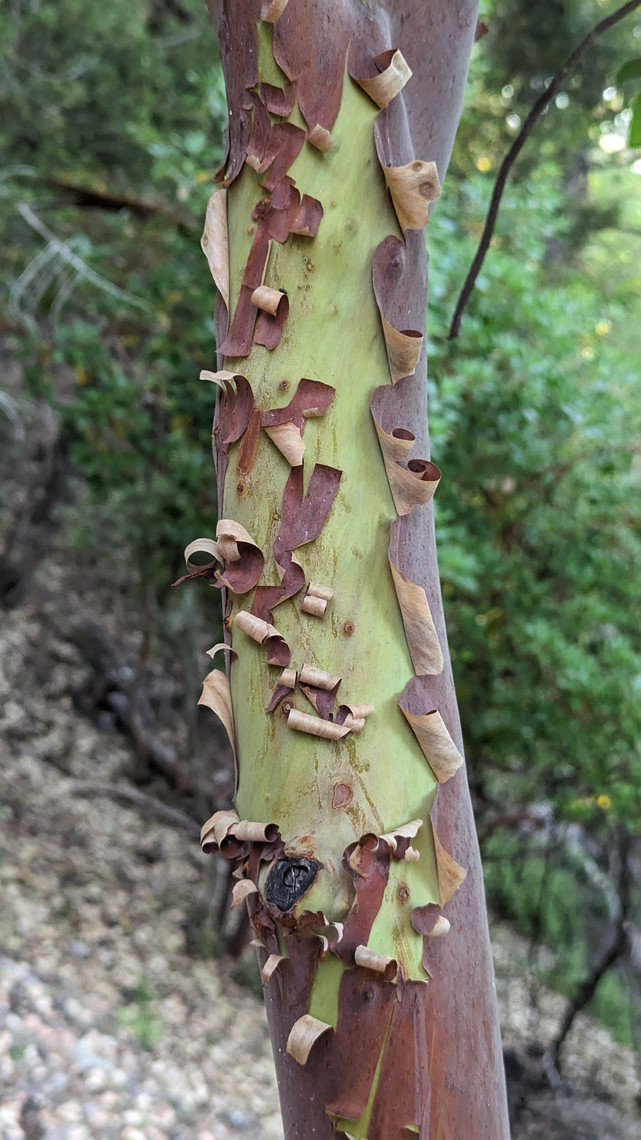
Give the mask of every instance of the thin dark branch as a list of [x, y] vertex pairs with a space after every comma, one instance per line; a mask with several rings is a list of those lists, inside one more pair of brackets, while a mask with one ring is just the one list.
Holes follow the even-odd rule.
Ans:
[[139, 808], [153, 812], [169, 822], [177, 825], [196, 837], [200, 837], [200, 826], [195, 819], [178, 809], [174, 808], [139, 790], [122, 784], [117, 785], [91, 781], [73, 780], [69, 786], [69, 790], [76, 795], [88, 795], [104, 796], [125, 801]]
[[456, 339], [460, 333], [461, 321], [493, 236], [501, 200], [509, 174], [535, 124], [572, 71], [579, 60], [602, 34], [640, 6], [641, 0], [630, 0], [595, 26], [574, 50], [533, 105], [511, 147], [504, 158], [497, 176], [481, 239], [475, 256], [461, 291], [452, 319], [448, 335], [449, 340]]
[[145, 221], [154, 216], [160, 216], [183, 233], [190, 233], [196, 224], [193, 218], [180, 214], [168, 206], [122, 194], [102, 191], [63, 179], [46, 179], [48, 185], [63, 192], [66, 198], [78, 207], [88, 209], [99, 209], [118, 212], [126, 209], [132, 216]]
[[619, 899], [619, 913], [613, 925], [608, 932], [591, 970], [583, 979], [572, 999], [568, 1002], [556, 1036], [551, 1043], [547, 1052], [548, 1064], [558, 1073], [560, 1051], [578, 1013], [587, 1006], [593, 997], [601, 980], [623, 955], [628, 945], [627, 919], [630, 906], [630, 872], [629, 855], [630, 841], [627, 831], [620, 827], [616, 839], [616, 860], [618, 864], [617, 887]]

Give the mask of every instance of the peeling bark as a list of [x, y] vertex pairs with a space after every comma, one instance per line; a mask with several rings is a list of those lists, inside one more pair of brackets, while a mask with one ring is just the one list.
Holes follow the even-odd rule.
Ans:
[[[287, 1140], [346, 1136], [366, 1140], [508, 1140], [508, 1126], [481, 873], [467, 787], [436, 566], [431, 502], [441, 473], [428, 457], [425, 336], [427, 258], [423, 231], [449, 159], [476, 22], [475, 0], [382, 1], [212, 0], [230, 106], [227, 154], [206, 223], [204, 249], [223, 300], [217, 307], [218, 371], [203, 374], [220, 389], [213, 435], [221, 515], [216, 540], [197, 540], [188, 548], [187, 577], [208, 578], [225, 590], [226, 627], [237, 658], [206, 679], [206, 699], [235, 737], [238, 772], [237, 808], [214, 816], [203, 828], [203, 847], [238, 860], [233, 904], [247, 904], [260, 957]], [[203, 567], [188, 561], [197, 550], [214, 558]]]

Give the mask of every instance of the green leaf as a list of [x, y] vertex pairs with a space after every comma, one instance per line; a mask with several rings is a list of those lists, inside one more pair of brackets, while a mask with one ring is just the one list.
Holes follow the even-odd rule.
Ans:
[[630, 80], [637, 79], [641, 79], [641, 57], [626, 61], [619, 70], [616, 77], [616, 85], [618, 86]]
[[641, 147], [641, 92], [635, 96], [631, 104], [633, 115], [630, 123], [629, 142], [629, 147]]

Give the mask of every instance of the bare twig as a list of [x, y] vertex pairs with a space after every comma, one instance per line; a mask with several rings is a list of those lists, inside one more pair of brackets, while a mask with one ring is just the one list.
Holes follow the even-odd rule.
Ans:
[[90, 781], [73, 780], [69, 785], [64, 785], [75, 795], [98, 796], [107, 796], [114, 799], [123, 800], [145, 810], [153, 812], [168, 821], [181, 827], [197, 839], [200, 834], [200, 824], [190, 816], [178, 809], [165, 804], [161, 801], [139, 790], [124, 784], [113, 784]]
[[17, 402], [8, 394], [0, 390], [0, 410], [11, 423], [13, 430], [13, 435], [16, 442], [23, 443], [26, 438], [26, 434], [23, 422], [18, 407]]
[[58, 178], [59, 179], [47, 179], [47, 184], [64, 193], [77, 207], [117, 212], [126, 209], [134, 217], [145, 220], [155, 216], [160, 216], [184, 233], [188, 233], [196, 224], [193, 218], [178, 213], [165, 205], [123, 194], [104, 192], [91, 187]]
[[626, 830], [621, 826], [617, 832], [615, 858], [618, 865], [617, 884], [619, 907], [616, 919], [608, 932], [591, 970], [584, 978], [573, 997], [567, 1004], [565, 1012], [556, 1035], [547, 1051], [547, 1066], [558, 1073], [560, 1051], [577, 1015], [592, 999], [601, 980], [624, 953], [628, 944], [628, 927], [627, 920], [630, 904], [630, 875], [629, 856], [630, 840]]
[[602, 34], [640, 6], [641, 0], [630, 0], [595, 26], [574, 50], [533, 105], [511, 147], [504, 158], [498, 173], [479, 246], [461, 291], [452, 319], [448, 335], [449, 340], [456, 339], [460, 333], [461, 321], [493, 236], [501, 200], [510, 171], [534, 126], [579, 60]]
[[[18, 203], [18, 211], [30, 227], [49, 243], [34, 260], [35, 263], [41, 257], [47, 260], [56, 257], [68, 265], [83, 279], [91, 283], [113, 297], [138, 308], [149, 309], [149, 304], [145, 300], [121, 289], [91, 269], [83, 259], [73, 251], [69, 243], [59, 240], [26, 203]], [[15, 304], [15, 293], [19, 283], [24, 291], [24, 276], [34, 268], [32, 263], [24, 272], [12, 291], [12, 298]]]

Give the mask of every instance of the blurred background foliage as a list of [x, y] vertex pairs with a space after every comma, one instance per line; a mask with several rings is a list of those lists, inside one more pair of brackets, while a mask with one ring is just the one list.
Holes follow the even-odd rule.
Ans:
[[[641, 261], [641, 155], [627, 146], [629, 92], [616, 88], [617, 71], [641, 50], [641, 16], [618, 25], [589, 52], [530, 137], [502, 203], [499, 224], [457, 341], [447, 341], [448, 323], [481, 231], [495, 173], [532, 102], [575, 44], [613, 7], [598, 0], [486, 0], [481, 12], [490, 32], [475, 46], [468, 101], [444, 195], [430, 225], [430, 419], [434, 456], [445, 472], [437, 502], [437, 529], [446, 611], [491, 905], [537, 945], [547, 945], [543, 977], [572, 997], [596, 969], [617, 932], [622, 936], [616, 965], [594, 986], [597, 1012], [624, 1040], [637, 1043], [641, 1019], [635, 914], [641, 891], [641, 403], [639, 396]], [[5, 256], [0, 276], [2, 342], [22, 362], [29, 389], [0, 392], [0, 428], [6, 457], [19, 450], [31, 400], [54, 410], [70, 479], [55, 515], [64, 544], [81, 552], [99, 581], [130, 593], [146, 656], [162, 660], [177, 637], [207, 626], [216, 641], [216, 592], [202, 589], [177, 620], [170, 584], [180, 571], [182, 547], [197, 534], [213, 533], [216, 504], [209, 442], [213, 394], [197, 374], [214, 363], [212, 282], [198, 240], [226, 121], [222, 78], [204, 4], [196, 0], [128, 0], [100, 6], [85, 0], [13, 0], [0, 11], [0, 142], [0, 218]]]

